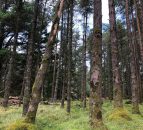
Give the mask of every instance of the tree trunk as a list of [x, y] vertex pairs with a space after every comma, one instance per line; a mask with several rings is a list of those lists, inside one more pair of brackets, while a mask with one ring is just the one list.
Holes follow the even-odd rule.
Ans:
[[54, 101], [55, 103], [57, 99], [58, 87], [59, 80], [60, 66], [60, 58], [58, 61], [58, 64], [56, 76], [55, 86], [54, 95]]
[[[142, 19], [143, 14], [140, 13], [143, 13], [142, 10], [143, 9], [139, 9], [140, 5], [139, 4], [139, 0], [134, 0], [135, 11], [136, 21], [138, 33], [138, 41], [140, 49], [140, 59], [141, 63], [139, 67], [142, 67], [143, 65], [143, 31], [142, 33], [143, 29], [142, 27], [143, 25], [142, 26], [143, 22], [142, 24], [143, 17]], [[140, 79], [139, 78], [140, 82], [140, 85], [139, 90], [140, 100], [139, 98], [140, 104], [143, 100], [143, 95], [142, 97], [143, 92], [142, 88], [143, 86], [141, 85], [143, 85], [141, 81], [141, 77], [139, 77]], [[141, 70], [139, 68], [139, 74]]]
[[[0, 23], [0, 52], [3, 47], [4, 35], [4, 24], [2, 23]], [[2, 70], [3, 62], [1, 58], [0, 59], [0, 85], [1, 83], [2, 84], [1, 80], [2, 82]], [[1, 88], [1, 85], [0, 86]]]
[[112, 66], [112, 58], [111, 47], [111, 43], [108, 43], [107, 47], [108, 49], [107, 48], [108, 52], [107, 51], [108, 55], [107, 53], [108, 58], [108, 62], [107, 60], [108, 64], [108, 71], [107, 69], [108, 73], [108, 84], [109, 90], [108, 88], [109, 99], [112, 100], [113, 98], [113, 79]]
[[[66, 53], [67, 51], [68, 36], [69, 32], [68, 30], [70, 29], [68, 29], [69, 25], [69, 13], [67, 13], [67, 22], [65, 26], [67, 26], [66, 31], [64, 27], [64, 32], [66, 36], [65, 40], [66, 39], [67, 40], [63, 41], [62, 53], [63, 53], [63, 62], [62, 60], [63, 64], [63, 81], [62, 92], [61, 107], [62, 108], [64, 108], [64, 104], [65, 98], [66, 87], [64, 86], [67, 86], [67, 59], [68, 61], [67, 57], [68, 58]], [[64, 16], [62, 19], [63, 22], [64, 18]]]
[[16, 11], [17, 15], [16, 22], [16, 27], [15, 32], [13, 45], [12, 52], [8, 67], [8, 72], [6, 77], [5, 86], [4, 98], [3, 103], [3, 107], [8, 107], [8, 101], [10, 94], [11, 85], [12, 85], [13, 72], [15, 60], [16, 52], [17, 41], [19, 28], [20, 21], [20, 17], [22, 5], [22, 0], [21, 0], [17, 2], [17, 6]]
[[[131, 9], [132, 21], [132, 27], [133, 29], [131, 33], [131, 29], [130, 31], [131, 27], [130, 23], [129, 19], [130, 21], [129, 16], [129, 5], [128, 7], [129, 2], [130, 1], [126, 0], [126, 15], [127, 25], [128, 35], [130, 44], [131, 56], [131, 76], [132, 92], [132, 105], [133, 105], [132, 109], [132, 113], [137, 113], [135, 114], [139, 113], [139, 87], [140, 83], [138, 78], [138, 76], [139, 78], [138, 73], [139, 75], [138, 70], [137, 64], [138, 60], [137, 55], [139, 54], [135, 53], [138, 51], [136, 51], [137, 49], [137, 45], [136, 45], [137, 43], [135, 38], [136, 38], [134, 23], [134, 19], [133, 12]], [[131, 36], [132, 38], [132, 40], [130, 40]]]
[[102, 86], [101, 71], [102, 67], [101, 63], [102, 59], [101, 49], [102, 45], [102, 4], [101, 0], [94, 0], [94, 31], [93, 35], [92, 52], [92, 60], [91, 71], [90, 88], [90, 102], [89, 100], [90, 108], [90, 124], [92, 128], [96, 129], [100, 128], [98, 129], [106, 130], [106, 129], [103, 124], [102, 117], [102, 113], [101, 108], [102, 104], [101, 93]]
[[54, 41], [58, 31], [59, 23], [61, 14], [63, 9], [64, 1], [65, 0], [59, 0], [57, 4], [56, 12], [53, 23], [51, 30], [50, 37], [49, 35], [48, 41], [45, 52], [43, 56], [42, 62], [35, 79], [35, 81], [33, 85], [32, 92], [32, 97], [28, 111], [26, 117], [25, 121], [30, 123], [34, 123], [35, 121], [37, 111], [39, 102], [40, 102], [41, 95], [41, 91], [43, 86], [44, 81], [46, 72], [47, 70], [48, 62], [47, 62], [49, 58], [51, 55], [50, 51], [49, 50], [50, 46], [55, 43], [54, 42]]
[[21, 106], [21, 102], [23, 98], [24, 93], [24, 89], [25, 81], [26, 70], [25, 68], [24, 74], [23, 78], [24, 77], [23, 79], [22, 86], [19, 98], [20, 102], [19, 103], [19, 108]]
[[54, 101], [54, 97], [55, 85], [56, 73], [57, 59], [57, 42], [56, 44], [55, 48], [56, 46], [55, 52], [54, 65], [53, 74], [52, 87], [52, 95], [51, 93], [52, 97], [51, 95], [52, 103]]
[[82, 98], [81, 96], [82, 100], [82, 104], [83, 108], [86, 108], [86, 47], [87, 35], [86, 37], [87, 33], [87, 12], [85, 12], [84, 19], [84, 29], [83, 44], [83, 53], [82, 51], [83, 55], [82, 53], [83, 57], [82, 63], [83, 61], [82, 66]]
[[[140, 6], [138, 4], [139, 0], [134, 0], [133, 3], [134, 1], [135, 13], [136, 18], [138, 33], [138, 41], [140, 46], [140, 50], [141, 60], [143, 63], [143, 36], [142, 38], [143, 35], [141, 30], [142, 30], [141, 26], [143, 18], [140, 16], [143, 16], [143, 14], [140, 14], [143, 13], [141, 8], [141, 10], [139, 8]], [[140, 10], [140, 12], [138, 11]]]
[[67, 88], [68, 86], [67, 91], [67, 112], [70, 113], [71, 105], [71, 89], [72, 83], [71, 85], [72, 75], [72, 37], [73, 33], [72, 29], [73, 25], [73, 6], [74, 0], [71, 0], [70, 3], [69, 7], [70, 5], [69, 11], [70, 16], [69, 19], [69, 32], [68, 47], [68, 82], [67, 86], [68, 84]]
[[58, 89], [59, 78], [61, 66], [61, 57], [62, 53], [63, 41], [63, 36], [64, 38], [63, 33], [63, 13], [62, 15], [62, 20], [61, 25], [62, 23], [61, 28], [61, 39], [60, 46], [59, 55], [59, 59], [56, 61], [58, 62], [57, 65], [58, 63], [57, 67], [58, 65], [57, 69], [56, 78], [55, 84], [54, 97], [54, 101], [55, 103], [57, 99]]
[[37, 22], [38, 12], [38, 8], [39, 0], [37, 0], [35, 1], [34, 10], [34, 14], [32, 26], [31, 32], [29, 40], [28, 54], [27, 57], [26, 72], [24, 79], [25, 79], [24, 87], [24, 91], [23, 104], [23, 111], [22, 115], [25, 116], [28, 110], [30, 99], [31, 82], [32, 76], [32, 66], [33, 58], [34, 44], [35, 40], [34, 39], [36, 30]]
[[[62, 41], [62, 37], [61, 38], [61, 42], [59, 54], [59, 59], [57, 60], [58, 64], [57, 62], [57, 68], [56, 79], [55, 84], [54, 97], [54, 101], [55, 103], [57, 99], [58, 89], [59, 78], [61, 65], [61, 53], [62, 49], [61, 51], [62, 47], [61, 49]], [[62, 36], [64, 35], [60, 35]]]
[[[4, 29], [5, 23], [1, 21], [0, 24], [0, 48], [1, 50], [3, 46], [4, 34]], [[0, 2], [0, 10], [4, 12], [6, 11], [6, 7], [7, 1], [3, 2], [2, 0]], [[4, 7], [2, 6], [5, 5]]]
[[109, 0], [109, 17], [110, 21], [109, 19], [110, 23], [110, 36], [112, 47], [112, 59], [113, 75], [113, 88], [114, 92], [113, 90], [114, 97], [113, 95], [114, 101], [114, 106], [115, 108], [119, 107], [123, 107], [122, 93], [121, 80], [120, 72], [119, 67], [119, 59], [118, 44], [116, 30], [116, 24], [115, 9], [115, 5], [114, 0]]

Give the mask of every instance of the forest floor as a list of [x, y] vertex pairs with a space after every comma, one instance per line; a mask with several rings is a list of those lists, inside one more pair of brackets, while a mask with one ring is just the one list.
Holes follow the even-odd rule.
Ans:
[[[90, 130], [89, 125], [89, 115], [88, 108], [85, 110], [83, 110], [80, 106], [80, 102], [78, 101], [74, 101], [73, 103], [72, 101], [72, 106], [71, 115], [67, 114], [65, 109], [61, 109], [59, 105], [40, 105], [38, 110], [36, 124], [37, 130]], [[115, 117], [113, 118], [110, 117], [114, 116], [111, 114], [113, 110], [110, 101], [106, 101], [103, 105], [103, 117], [105, 125], [107, 126], [109, 130], [143, 130], [143, 116], [141, 115], [131, 114], [131, 104], [125, 104], [124, 107], [126, 113], [132, 118], [118, 118], [116, 119], [116, 114], [114, 114]], [[10, 124], [15, 122], [16, 121], [21, 119], [21, 116], [22, 108], [16, 106], [12, 106], [5, 110], [1, 107], [0, 108], [0, 130], [5, 130], [9, 125]], [[143, 114], [143, 105], [140, 105], [140, 109], [142, 114]]]

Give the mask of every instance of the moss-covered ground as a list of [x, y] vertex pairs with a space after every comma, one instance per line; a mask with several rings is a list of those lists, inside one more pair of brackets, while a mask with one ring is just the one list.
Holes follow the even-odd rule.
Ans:
[[[80, 102], [76, 101], [74, 101], [73, 103], [72, 101], [72, 106], [71, 115], [67, 114], [65, 109], [61, 109], [59, 105], [40, 105], [39, 108], [37, 116], [36, 124], [35, 126], [31, 126], [28, 124], [21, 124], [23, 125], [23, 129], [15, 129], [16, 130], [27, 130], [25, 127], [29, 130], [90, 130], [89, 125], [88, 107], [85, 111], [80, 106]], [[124, 111], [123, 109], [113, 110], [112, 107], [110, 100], [103, 103], [103, 117], [105, 125], [107, 126], [109, 130], [143, 130], [143, 116], [141, 115], [137, 115], [131, 114], [131, 104], [125, 104]], [[0, 108], [0, 130], [14, 130], [14, 129], [15, 125], [16, 127], [20, 124], [22, 108], [16, 107], [17, 106], [12, 106], [5, 110], [1, 107]], [[140, 109], [142, 114], [143, 114], [143, 105], [140, 105]]]

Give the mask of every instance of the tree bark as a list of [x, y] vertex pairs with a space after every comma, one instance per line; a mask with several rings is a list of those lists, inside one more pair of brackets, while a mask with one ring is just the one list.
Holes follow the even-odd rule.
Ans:
[[74, 0], [71, 0], [70, 3], [69, 7], [70, 5], [69, 13], [70, 14], [69, 21], [69, 32], [68, 47], [68, 82], [67, 86], [68, 84], [67, 89], [67, 112], [70, 113], [71, 105], [71, 89], [72, 83], [71, 85], [72, 75], [72, 37], [73, 33], [72, 29], [73, 25], [73, 6]]
[[139, 2], [139, 0], [134, 0], [133, 3], [134, 1], [135, 13], [136, 21], [137, 25], [138, 35], [138, 41], [140, 46], [140, 50], [141, 60], [143, 63], [143, 36], [142, 32], [143, 34], [142, 30], [143, 28], [140, 28], [143, 26], [142, 23], [143, 18], [141, 17], [143, 16], [142, 12], [143, 14], [142, 9], [139, 9], [140, 5], [138, 4]]
[[61, 46], [60, 46], [59, 59], [57, 59], [57, 70], [55, 84], [54, 97], [54, 102], [56, 102], [57, 98], [58, 89], [59, 77], [60, 73], [60, 69], [61, 65], [60, 67], [61, 61]]
[[[142, 23], [143, 17], [142, 18], [143, 14], [142, 9], [140, 9], [140, 7], [139, 0], [134, 0], [135, 14], [137, 27], [138, 33], [138, 41], [139, 45], [140, 49], [139, 47], [140, 55], [140, 59], [139, 57], [140, 62], [139, 67], [141, 67], [142, 69], [143, 63], [143, 21]], [[140, 81], [139, 94], [140, 95], [139, 100], [140, 104], [143, 100], [143, 95], [142, 97], [143, 91], [143, 87], [142, 89], [143, 85], [143, 82], [141, 80], [141, 75], [139, 78]], [[139, 74], [141, 70], [142, 71], [140, 68], [139, 70]]]
[[[65, 26], [68, 26], [66, 27], [68, 28], [64, 27], [64, 31], [62, 35], [64, 36], [65, 33], [66, 37], [64, 42], [63, 40], [62, 54], [63, 52], [63, 62], [62, 60], [63, 64], [63, 81], [62, 84], [63, 82], [62, 89], [62, 95], [61, 104], [61, 108], [64, 108], [65, 95], [67, 83], [67, 59], [68, 61], [67, 57], [67, 53], [66, 55], [67, 49], [68, 37], [69, 31], [68, 33], [69, 28], [68, 30], [69, 24], [69, 13], [67, 13], [67, 22]], [[62, 22], [64, 19], [64, 17], [62, 17]]]
[[83, 58], [82, 63], [83, 61], [82, 66], [82, 94], [81, 98], [82, 100], [82, 104], [83, 108], [86, 108], [86, 48], [87, 34], [87, 12], [85, 12], [84, 19], [84, 29], [83, 44], [83, 53], [82, 51], [83, 55], [82, 53], [83, 57], [81, 58]]
[[23, 105], [23, 111], [22, 115], [25, 116], [28, 110], [30, 99], [31, 82], [32, 76], [32, 69], [33, 55], [34, 47], [35, 37], [34, 39], [35, 35], [37, 23], [38, 11], [39, 6], [38, 3], [39, 5], [39, 0], [37, 0], [35, 1], [34, 10], [34, 14], [33, 19], [31, 32], [29, 40], [28, 54], [27, 57], [26, 72], [24, 79], [24, 90]]
[[89, 100], [90, 108], [90, 124], [92, 128], [96, 129], [100, 128], [98, 129], [106, 130], [106, 129], [103, 124], [102, 117], [102, 113], [101, 108], [102, 104], [101, 93], [102, 85], [101, 72], [102, 67], [101, 63], [102, 59], [101, 49], [102, 45], [102, 4], [101, 0], [94, 0], [94, 30], [93, 35], [92, 52], [92, 60], [91, 71], [90, 88], [90, 102]]
[[[0, 51], [3, 47], [3, 44], [5, 37], [4, 33], [5, 35], [5, 28], [4, 30], [5, 26], [5, 23], [1, 21], [0, 22]], [[2, 74], [3, 76], [2, 71], [3, 67], [2, 69], [3, 65], [3, 62], [1, 58], [0, 59], [0, 81], [1, 79], [0, 84], [2, 84], [2, 76], [3, 78]], [[6, 11], [6, 7], [3, 7], [4, 4], [7, 4], [6, 0], [4, 3], [4, 1], [0, 1], [1, 2], [0, 5], [0, 10], [4, 12]], [[0, 85], [1, 88], [2, 86], [5, 87], [3, 85]]]
[[55, 85], [56, 73], [57, 59], [57, 44], [56, 42], [56, 48], [55, 46], [56, 49], [55, 50], [56, 54], [55, 52], [54, 64], [53, 75], [52, 88], [52, 95], [51, 93], [52, 97], [51, 95], [52, 103], [54, 101], [54, 97]]
[[113, 79], [112, 66], [112, 58], [111, 47], [111, 43], [108, 43], [107, 47], [108, 45], [107, 49], [108, 47], [107, 51], [108, 50], [107, 54], [108, 52], [107, 57], [108, 55], [108, 62], [107, 60], [108, 64], [108, 71], [107, 69], [108, 73], [108, 84], [109, 90], [108, 88], [109, 99], [112, 100], [113, 98]]
[[37, 111], [39, 102], [40, 102], [42, 86], [43, 86], [45, 75], [47, 70], [48, 62], [47, 62], [49, 58], [51, 55], [50, 51], [49, 50], [50, 46], [53, 44], [58, 31], [59, 23], [61, 14], [63, 9], [64, 1], [65, 0], [59, 0], [57, 4], [56, 12], [53, 23], [51, 30], [50, 37], [49, 35], [48, 41], [45, 52], [43, 56], [42, 62], [35, 79], [35, 81], [33, 85], [32, 92], [32, 97], [29, 107], [26, 117], [25, 122], [34, 123], [35, 121]]
[[114, 0], [109, 0], [109, 17], [110, 21], [109, 19], [110, 23], [110, 38], [112, 46], [112, 59], [113, 75], [113, 92], [114, 106], [115, 108], [119, 107], [123, 107], [122, 91], [121, 82], [121, 77], [119, 67], [119, 59], [118, 44], [116, 30], [116, 24], [115, 9], [115, 5]]
[[[132, 93], [132, 105], [133, 105], [132, 109], [132, 113], [139, 113], [139, 87], [140, 83], [137, 77], [139, 76], [136, 76], [140, 73], [137, 73], [138, 68], [137, 65], [138, 60], [136, 59], [138, 59], [137, 56], [138, 54], [136, 53], [137, 45], [136, 45], [137, 43], [135, 39], [136, 37], [134, 25], [134, 19], [133, 14], [131, 9], [132, 21], [132, 26], [133, 30], [131, 32], [131, 26], [129, 16], [129, 2], [130, 1], [126, 0], [126, 20], [127, 24], [128, 38], [128, 42], [130, 42], [131, 58], [131, 77]], [[132, 38], [131, 40], [129, 39]]]

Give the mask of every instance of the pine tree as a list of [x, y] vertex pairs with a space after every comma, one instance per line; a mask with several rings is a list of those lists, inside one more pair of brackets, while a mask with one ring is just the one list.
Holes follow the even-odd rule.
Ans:
[[114, 101], [114, 106], [115, 108], [122, 107], [123, 107], [122, 91], [121, 81], [121, 77], [119, 67], [119, 57], [118, 44], [117, 37], [116, 22], [115, 9], [115, 5], [114, 0], [109, 0], [109, 17], [110, 21], [109, 19], [110, 23], [110, 37], [112, 49], [112, 62], [113, 78], [113, 88], [114, 92], [113, 90], [114, 97], [113, 95]]
[[48, 58], [52, 55], [48, 52], [52, 52], [50, 51], [49, 50], [50, 46], [52, 45], [55, 39], [56, 35], [58, 31], [59, 23], [61, 14], [63, 9], [64, 1], [65, 0], [61, 0], [59, 1], [58, 1], [55, 15], [53, 23], [51, 30], [50, 37], [49, 35], [48, 41], [45, 52], [43, 56], [42, 62], [40, 67], [38, 71], [33, 85], [32, 92], [32, 97], [29, 107], [26, 117], [25, 121], [31, 123], [35, 122], [36, 115], [38, 107], [39, 102], [40, 102], [42, 87], [44, 83], [45, 76], [47, 69], [48, 61], [47, 63]]
[[8, 71], [6, 76], [5, 87], [4, 97], [3, 104], [4, 107], [8, 107], [8, 101], [9, 99], [11, 86], [13, 81], [13, 77], [14, 67], [16, 54], [17, 42], [19, 30], [20, 22], [20, 18], [22, 6], [23, 2], [22, 4], [22, 0], [18, 0], [20, 1], [16, 1], [17, 6], [16, 9], [16, 15], [17, 13], [16, 22], [16, 26], [14, 34], [14, 39], [12, 48], [12, 52], [8, 67]]
[[39, 4], [39, 0], [36, 0], [35, 2], [34, 9], [34, 13], [32, 25], [32, 29], [31, 29], [29, 41], [28, 52], [27, 58], [26, 71], [24, 75], [24, 90], [23, 105], [23, 116], [25, 116], [28, 110], [30, 99], [31, 82], [32, 76], [32, 66], [33, 58], [34, 44], [35, 40], [34, 39], [36, 31], [37, 22], [38, 12], [39, 5], [37, 4]]
[[102, 13], [101, 4], [102, 6], [101, 0], [94, 0], [94, 30], [93, 35], [92, 52], [92, 60], [91, 71], [90, 88], [90, 102], [89, 100], [90, 108], [90, 124], [92, 128], [97, 129], [107, 130], [107, 129], [104, 125], [102, 119], [102, 114], [101, 105], [102, 107], [101, 90], [102, 83], [101, 74], [101, 61], [102, 57], [101, 53], [102, 39]]

